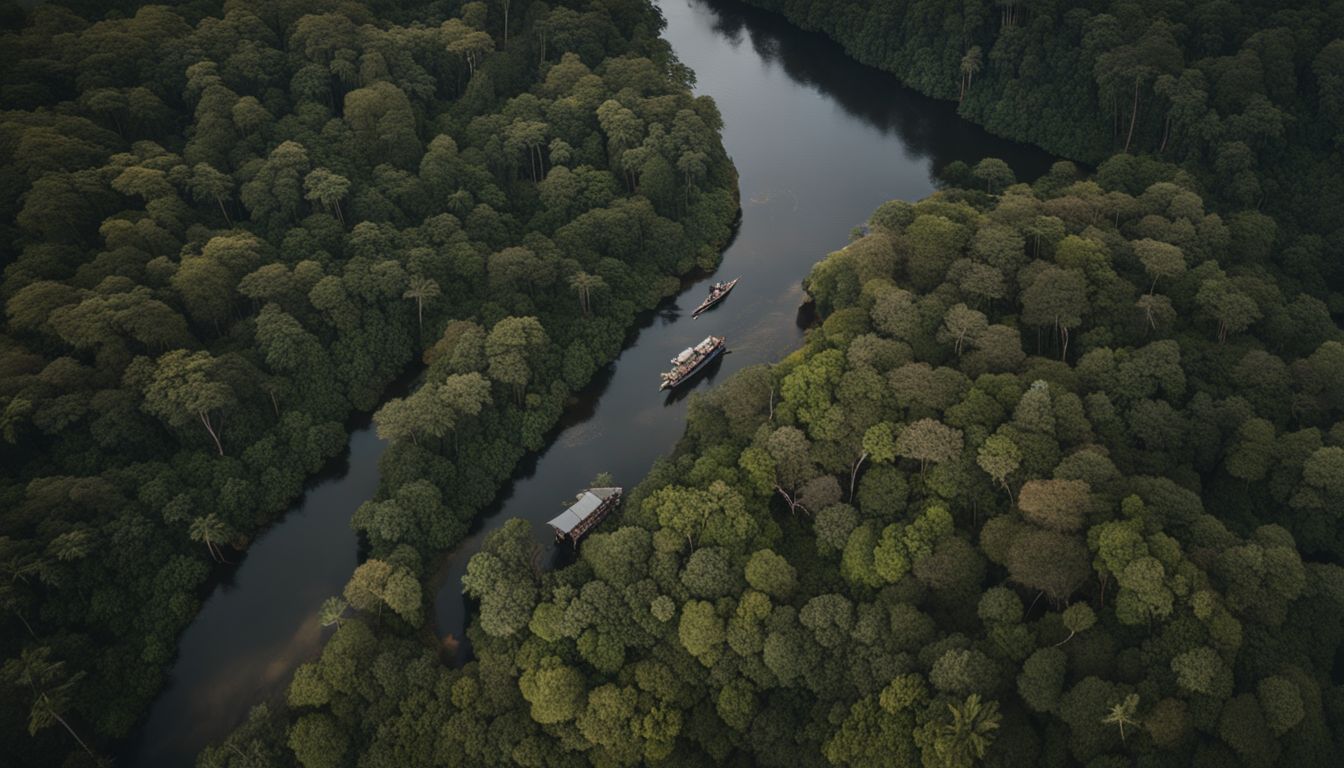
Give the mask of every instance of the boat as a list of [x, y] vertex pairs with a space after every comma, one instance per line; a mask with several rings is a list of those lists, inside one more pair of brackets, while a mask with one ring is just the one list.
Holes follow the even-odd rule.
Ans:
[[726, 297], [741, 278], [739, 277], [727, 282], [717, 282], [712, 286], [709, 294], [706, 298], [692, 313], [692, 319], [694, 319]]
[[705, 367], [725, 351], [725, 338], [711, 335], [698, 344], [684, 350], [670, 361], [674, 367], [671, 371], [662, 373], [660, 390], [673, 388], [690, 379], [696, 373]]
[[557, 542], [568, 541], [576, 547], [581, 538], [596, 526], [619, 504], [623, 491], [622, 487], [590, 487], [579, 493], [574, 503], [561, 514], [546, 523], [553, 529]]

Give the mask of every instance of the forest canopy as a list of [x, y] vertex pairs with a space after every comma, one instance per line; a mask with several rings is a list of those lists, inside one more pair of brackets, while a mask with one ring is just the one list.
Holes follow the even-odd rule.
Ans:
[[[568, 396], [615, 355], [636, 314], [678, 287], [678, 275], [715, 264], [737, 212], [735, 175], [719, 141], [720, 117], [712, 101], [689, 95], [689, 74], [658, 37], [663, 21], [646, 2], [469, 3], [200, 1], [174, 5], [47, 3], [5, 13], [1, 43], [9, 63], [0, 76], [0, 298], [4, 308], [0, 338], [0, 638], [0, 721], [8, 758], [33, 766], [89, 757], [128, 733], [158, 689], [182, 628], [193, 618], [209, 574], [232, 561], [346, 442], [350, 415], [377, 407], [392, 381], [423, 370], [422, 384], [379, 411], [379, 434], [421, 448], [440, 468], [406, 487], [390, 476], [388, 496], [356, 521], [379, 546], [407, 541], [434, 552], [453, 543], [526, 451], [538, 448]], [[359, 570], [370, 588], [350, 595], [357, 609], [386, 593], [399, 616], [419, 615], [419, 582], [402, 558], [396, 568]]]
[[1136, 196], [1151, 184], [1155, 161], [1176, 164], [1192, 176], [1212, 209], [1252, 209], [1276, 219], [1273, 226], [1251, 212], [1230, 221], [1234, 249], [1244, 261], [1275, 261], [1292, 289], [1330, 296], [1333, 312], [1344, 312], [1344, 213], [1344, 8], [1335, 0], [1202, 0], [1182, 4], [1157, 0], [1104, 0], [1079, 4], [1046, 0], [969, 0], [953, 4], [932, 0], [746, 0], [749, 4], [779, 12], [802, 28], [826, 33], [859, 61], [895, 74], [904, 84], [935, 97], [959, 101], [959, 113], [994, 133], [1035, 144], [1066, 158], [1095, 165], [1118, 152], [1132, 156], [1113, 167], [1115, 186]]
[[[893, 201], [874, 211], [864, 235], [818, 264], [804, 284], [820, 318], [803, 347], [775, 365], [750, 367], [691, 403], [686, 434], [564, 569], [538, 573], [526, 524], [514, 520], [488, 539], [463, 581], [480, 612], [469, 633], [477, 657], [460, 670], [444, 667], [408, 625], [359, 614], [337, 629], [322, 659], [301, 668], [283, 706], [263, 706], [226, 742], [202, 753], [200, 766], [242, 765], [238, 753], [301, 764], [582, 765], [1124, 766], [1330, 766], [1344, 748], [1344, 488], [1344, 338], [1339, 329], [1342, 189], [1333, 66], [1343, 17], [1322, 3], [1298, 7], [1120, 2], [1072, 8], [1046, 3], [759, 2], [930, 94], [960, 100], [962, 113], [992, 129], [1098, 166], [1091, 177], [1065, 161], [1028, 187], [997, 159], [947, 168], [945, 190], [919, 203]], [[321, 728], [352, 734], [337, 751], [313, 752]], [[363, 674], [374, 664], [437, 674]]]
[[568, 396], [616, 354], [636, 314], [676, 289], [678, 275], [714, 264], [736, 214], [735, 180], [714, 102], [690, 95], [691, 74], [657, 36], [663, 20], [646, 0], [216, 2], [95, 4], [73, 0], [0, 15], [9, 67], [0, 75], [1, 477], [0, 482], [0, 724], [20, 763], [89, 765], [140, 718], [210, 575], [232, 560], [345, 442], [351, 413], [368, 410], [387, 447], [378, 494], [355, 512], [362, 562], [320, 611], [326, 644], [224, 741], [201, 752], [198, 766], [579, 765], [1120, 766], [1333, 766], [1344, 744], [1344, 261], [1344, 18], [1335, 2], [1105, 2], [757, 0], [988, 127], [1070, 157], [1028, 185], [996, 158], [942, 169], [942, 190], [921, 202], [889, 201], [803, 281], [818, 320], [800, 349], [774, 364], [749, 367], [689, 403], [686, 433], [562, 569], [541, 571], [529, 524], [515, 519], [485, 539], [461, 583], [476, 612], [467, 634], [475, 656], [455, 669], [428, 618], [434, 557], [454, 546], [524, 453], [542, 447]]
[[[263, 706], [225, 743], [203, 752], [200, 766], [242, 766], [241, 753], [289, 764], [574, 765], [1124, 766], [1331, 766], [1344, 746], [1344, 541], [1339, 534], [1344, 505], [1344, 338], [1320, 300], [1282, 290], [1265, 269], [1229, 258], [1229, 224], [1182, 181], [1160, 180], [1133, 196], [1060, 163], [1033, 185], [945, 190], [919, 203], [892, 201], [873, 212], [866, 235], [817, 264], [805, 284], [821, 317], [801, 348], [777, 364], [749, 367], [691, 403], [685, 437], [629, 495], [622, 510], [582, 542], [576, 563], [549, 573], [535, 570], [528, 524], [517, 519], [489, 537], [463, 582], [481, 608], [469, 632], [477, 658], [458, 670], [444, 666], [409, 625], [362, 611], [341, 623], [320, 659], [299, 669], [283, 707]], [[320, 728], [350, 735], [318, 760]]]

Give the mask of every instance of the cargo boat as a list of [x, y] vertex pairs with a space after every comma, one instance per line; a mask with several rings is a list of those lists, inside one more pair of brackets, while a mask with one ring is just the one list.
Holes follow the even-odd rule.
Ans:
[[692, 377], [725, 351], [725, 338], [711, 335], [698, 344], [683, 351], [670, 361], [674, 367], [671, 371], [660, 374], [662, 378], [660, 391], [678, 386]]
[[692, 319], [697, 318], [701, 314], [725, 298], [741, 278], [739, 277], [725, 283], [721, 282], [717, 282], [712, 286], [708, 297], [692, 312]]

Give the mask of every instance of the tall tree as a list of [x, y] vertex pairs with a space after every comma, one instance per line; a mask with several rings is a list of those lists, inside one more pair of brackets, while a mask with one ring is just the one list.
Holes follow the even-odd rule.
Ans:
[[929, 463], [939, 463], [955, 459], [960, 453], [963, 447], [963, 431], [948, 426], [936, 420], [926, 418], [915, 421], [901, 431], [895, 442], [895, 451], [897, 455], [919, 461], [922, 476]]
[[1125, 729], [1127, 725], [1133, 727], [1140, 724], [1137, 718], [1137, 711], [1139, 703], [1139, 695], [1131, 693], [1127, 695], [1123, 701], [1113, 705], [1101, 722], [1118, 727], [1122, 742], [1126, 739]]
[[417, 309], [418, 328], [423, 334], [423, 306], [425, 302], [441, 295], [440, 288], [437, 282], [428, 277], [420, 275], [414, 275], [410, 279], [408, 288], [403, 292], [403, 298], [416, 300]]
[[344, 225], [344, 220], [341, 203], [349, 191], [351, 185], [349, 179], [323, 168], [316, 168], [307, 175], [304, 182], [307, 200], [319, 202]]
[[969, 768], [984, 758], [1001, 724], [1001, 717], [997, 701], [982, 701], [980, 694], [972, 693], [961, 704], [947, 703], [952, 720], [937, 725], [932, 742], [933, 764], [953, 768]]
[[1147, 238], [1133, 242], [1135, 254], [1152, 280], [1148, 294], [1152, 295], [1159, 278], [1177, 278], [1186, 271], [1186, 263], [1184, 252], [1177, 246]]
[[1036, 326], [1053, 325], [1058, 333], [1060, 345], [1060, 360], [1067, 359], [1070, 330], [1080, 324], [1089, 307], [1086, 278], [1081, 271], [1050, 266], [1043, 269], [1022, 293], [1022, 320]]
[[100, 765], [104, 760], [90, 748], [75, 730], [66, 717], [73, 691], [86, 674], [82, 671], [72, 674], [66, 673], [64, 661], [52, 661], [50, 648], [43, 646], [25, 647], [17, 658], [8, 659], [0, 670], [0, 678], [28, 691], [31, 698], [28, 719], [28, 731], [31, 736], [53, 724], [60, 724], [89, 756]]
[[193, 421], [199, 421], [213, 441], [220, 456], [225, 455], [221, 439], [222, 415], [216, 424], [216, 413], [236, 403], [233, 389], [218, 376], [218, 360], [207, 352], [193, 352], [186, 350], [175, 350], [165, 354], [158, 359], [144, 394], [144, 409], [176, 427], [184, 427]]
[[535, 317], [510, 317], [502, 320], [493, 327], [486, 339], [485, 348], [491, 378], [511, 386], [517, 402], [521, 403], [528, 383], [531, 379], [531, 357], [550, 342], [541, 324]]
[[227, 562], [219, 548], [219, 543], [225, 541], [231, 534], [226, 523], [214, 512], [194, 518], [189, 528], [189, 535], [192, 540], [204, 543], [215, 562]]
[[993, 193], [997, 190], [1015, 184], [1016, 178], [1010, 166], [1004, 161], [998, 158], [990, 157], [979, 160], [972, 170], [972, 175], [986, 184], [986, 192]]
[[960, 62], [960, 69], [961, 75], [959, 95], [959, 101], [963, 100], [972, 83], [974, 76], [981, 71], [983, 64], [983, 55], [980, 46], [976, 45], [971, 47], [962, 58]]
[[1012, 491], [1007, 479], [1021, 466], [1022, 452], [1009, 436], [996, 434], [987, 438], [977, 452], [977, 464], [1012, 497]]
[[1129, 112], [1129, 121], [1122, 152], [1129, 152], [1138, 120], [1141, 91], [1162, 75], [1178, 75], [1183, 67], [1183, 56], [1169, 25], [1164, 19], [1153, 22], [1136, 42], [1115, 47], [1098, 57], [1094, 70], [1099, 87], [1114, 94], [1132, 88], [1132, 102]]
[[511, 0], [497, 0], [503, 11], [503, 43], [507, 48], [509, 32], [509, 16]]
[[569, 277], [569, 285], [578, 295], [581, 308], [585, 315], [590, 314], [590, 303], [592, 292], [606, 288], [606, 283], [600, 276], [582, 271], [578, 271]]
[[230, 176], [219, 171], [207, 163], [202, 162], [195, 165], [188, 185], [192, 196], [198, 201], [202, 201], [206, 199], [214, 200], [217, 204], [228, 225], [232, 227], [232, 221], [226, 206], [226, 201], [232, 193], [234, 186], [233, 180]]
[[349, 607], [348, 601], [338, 596], [332, 596], [324, 600], [319, 609], [318, 616], [319, 625], [323, 627], [334, 626], [338, 627], [343, 623], [345, 613]]

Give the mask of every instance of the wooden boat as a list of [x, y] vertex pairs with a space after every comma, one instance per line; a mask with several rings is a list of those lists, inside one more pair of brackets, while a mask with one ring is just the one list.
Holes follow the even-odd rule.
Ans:
[[622, 487], [594, 487], [586, 489], [579, 494], [573, 504], [560, 515], [547, 522], [553, 530], [557, 542], [568, 541], [576, 547], [581, 538], [604, 519], [619, 504], [623, 491]]
[[739, 277], [725, 283], [721, 282], [717, 282], [712, 286], [709, 294], [706, 298], [692, 313], [692, 319], [697, 318], [701, 314], [725, 298], [741, 278]]
[[674, 367], [671, 371], [662, 373], [660, 391], [678, 386], [692, 377], [725, 351], [725, 338], [711, 335], [695, 346], [684, 350], [670, 361]]

